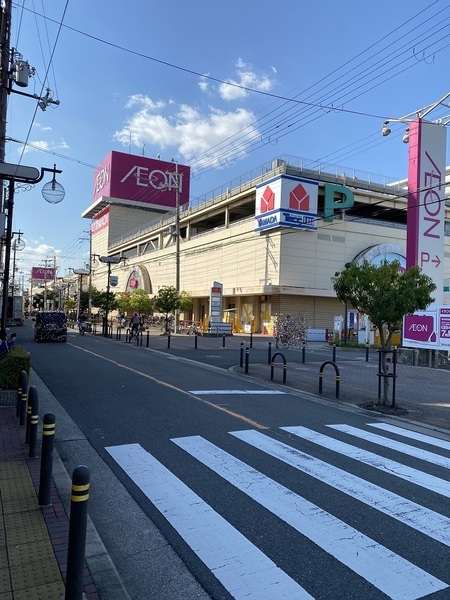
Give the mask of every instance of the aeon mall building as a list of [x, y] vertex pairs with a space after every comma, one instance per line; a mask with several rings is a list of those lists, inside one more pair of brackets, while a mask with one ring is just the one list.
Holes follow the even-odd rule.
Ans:
[[[179, 284], [179, 289], [190, 294], [194, 301], [192, 313], [184, 318], [206, 323], [211, 317], [212, 292], [221, 292], [220, 318], [231, 323], [234, 331], [271, 332], [273, 317], [279, 314], [304, 313], [310, 329], [333, 330], [337, 316], [344, 317], [344, 308], [335, 296], [331, 278], [353, 261], [368, 260], [375, 263], [396, 258], [406, 266], [408, 186], [407, 181], [389, 182], [382, 177], [324, 165], [317, 169], [307, 169], [301, 159], [290, 157], [279, 158], [254, 170], [200, 198], [189, 199], [189, 166], [112, 151], [95, 171], [92, 204], [81, 216], [91, 219], [92, 255], [127, 257], [126, 261], [113, 267], [113, 275], [119, 280], [114, 292], [142, 289], [153, 296], [162, 286]], [[439, 301], [448, 304], [448, 288], [445, 284], [450, 276], [450, 211], [442, 201], [438, 226], [433, 222], [432, 236], [442, 231], [443, 254], [437, 258], [416, 243], [423, 258], [432, 267], [439, 261]], [[99, 263], [93, 267], [92, 282], [99, 290], [107, 286], [107, 265]], [[348, 306], [345, 311], [348, 331], [356, 331], [360, 325], [357, 313]], [[442, 190], [445, 194], [445, 169]]]

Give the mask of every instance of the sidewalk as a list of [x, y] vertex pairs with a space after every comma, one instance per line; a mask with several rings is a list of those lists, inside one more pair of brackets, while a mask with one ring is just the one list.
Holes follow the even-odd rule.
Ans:
[[[1, 514], [0, 537], [0, 600], [59, 600], [64, 597], [65, 591], [64, 581], [66, 566], [69, 520], [53, 481], [51, 490], [52, 506], [43, 508], [39, 508], [37, 497], [39, 485], [40, 459], [28, 459], [29, 448], [25, 443], [25, 428], [19, 426], [15, 407], [0, 406], [0, 502]], [[84, 574], [84, 592], [86, 600], [100, 600], [87, 567]]]

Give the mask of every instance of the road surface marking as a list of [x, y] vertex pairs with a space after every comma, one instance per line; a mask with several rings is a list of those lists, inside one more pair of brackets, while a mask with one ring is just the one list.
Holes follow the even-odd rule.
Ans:
[[448, 587], [447, 584], [437, 579], [423, 570], [332, 515], [204, 439], [199, 436], [172, 439], [175, 443], [234, 486], [277, 516], [328, 553], [383, 592], [393, 600], [413, 600]]
[[441, 439], [398, 427], [385, 423], [368, 423], [369, 426], [373, 427], [402, 436], [447, 450], [450, 450], [450, 442]]
[[245, 431], [229, 432], [235, 437], [299, 470], [379, 511], [450, 547], [450, 518], [444, 516], [368, 481], [360, 478], [334, 466], [254, 430]]
[[274, 390], [191, 390], [190, 393], [196, 395], [259, 395], [275, 395], [280, 394], [285, 395], [285, 392]]
[[436, 465], [450, 470], [450, 459], [446, 457], [418, 448], [413, 447], [407, 444], [394, 440], [344, 424], [327, 425], [331, 428], [356, 437], [393, 450], [413, 456], [413, 457]]
[[150, 454], [138, 444], [108, 447], [106, 449], [114, 459], [184, 539], [191, 548], [235, 599], [244, 600], [313, 599], [310, 595], [271, 560]]
[[292, 427], [282, 427], [281, 429], [301, 438], [363, 463], [380, 470], [386, 474], [402, 479], [419, 486], [447, 497], [450, 497], [450, 482], [407, 466], [397, 462], [329, 437], [301, 426], [296, 426]]

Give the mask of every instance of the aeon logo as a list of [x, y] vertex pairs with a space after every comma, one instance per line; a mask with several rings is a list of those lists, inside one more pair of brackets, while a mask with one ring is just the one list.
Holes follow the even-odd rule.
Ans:
[[182, 173], [168, 172], [156, 169], [151, 171], [145, 167], [134, 165], [129, 171], [120, 181], [121, 184], [131, 178], [134, 180], [137, 186], [146, 187], [150, 186], [158, 190], [170, 191], [178, 189], [181, 194], [182, 190]]
[[111, 168], [109, 164], [104, 167], [100, 171], [95, 178], [94, 185], [94, 195], [96, 194], [108, 184], [110, 180], [110, 172]]
[[260, 212], [262, 213], [274, 210], [275, 206], [275, 195], [272, 189], [268, 185], [264, 191], [261, 197], [260, 206]]
[[305, 189], [302, 184], [298, 184], [290, 193], [289, 198], [289, 208], [296, 210], [309, 211], [310, 207], [310, 197], [308, 193]]

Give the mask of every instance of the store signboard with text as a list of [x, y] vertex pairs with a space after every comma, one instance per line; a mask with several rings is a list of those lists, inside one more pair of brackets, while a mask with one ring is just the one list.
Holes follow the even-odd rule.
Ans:
[[450, 306], [435, 306], [425, 311], [405, 316], [403, 322], [403, 345], [407, 347], [431, 349], [444, 350], [450, 350]]

